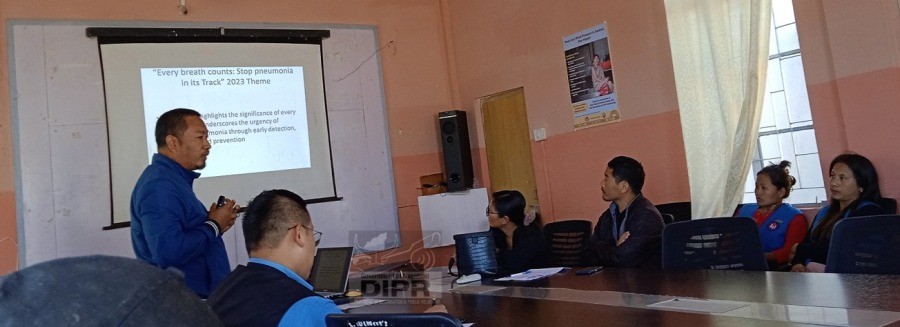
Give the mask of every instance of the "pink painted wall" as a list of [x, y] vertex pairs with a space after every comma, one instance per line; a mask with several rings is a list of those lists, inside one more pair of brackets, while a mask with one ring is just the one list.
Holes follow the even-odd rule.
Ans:
[[[530, 129], [545, 127], [549, 136], [545, 141], [531, 143], [539, 199], [544, 220], [586, 219], [594, 221], [609, 206], [601, 198], [599, 184], [608, 161], [616, 155], [632, 156], [643, 163], [648, 176], [644, 192], [651, 200], [658, 203], [690, 200], [686, 166], [663, 1], [657, 0], [622, 1], [560, 2], [531, 0], [519, 1], [513, 7], [502, 1], [457, 0], [449, 2], [449, 23], [461, 105], [472, 113], [478, 112], [475, 102], [478, 98], [519, 87], [524, 87]], [[566, 36], [604, 22], [608, 23], [609, 39], [622, 122], [574, 131], [562, 39]], [[480, 115], [471, 114], [477, 118], [478, 146], [484, 147]], [[483, 175], [487, 175], [485, 157], [481, 155]]]
[[[599, 180], [607, 160], [616, 155], [634, 156], [643, 162], [649, 176], [644, 194], [657, 203], [689, 200], [685, 160], [662, 0], [518, 1], [513, 7], [502, 1], [448, 0], [370, 0], [233, 2], [190, 0], [191, 14], [183, 17], [176, 12], [177, 1], [147, 2], [101, 0], [47, 1], [0, 0], [0, 209], [0, 274], [17, 268], [16, 223], [6, 28], [7, 19], [307, 23], [376, 25], [381, 43], [396, 42], [381, 55], [401, 230], [405, 245], [420, 237], [416, 197], [419, 176], [441, 171], [439, 147], [434, 120], [437, 112], [453, 108], [469, 110], [474, 129], [477, 179], [483, 184], [488, 181], [479, 114], [473, 104], [476, 98], [524, 86], [530, 128], [546, 127], [549, 139], [531, 144], [539, 195], [546, 220], [579, 218], [594, 220], [607, 206], [599, 196]], [[900, 46], [900, 11], [895, 0], [853, 1], [798, 1], [794, 3], [823, 166], [837, 153], [852, 149], [873, 158], [880, 171], [885, 195], [900, 197], [900, 170], [895, 169], [900, 157], [888, 140], [897, 140], [900, 129], [890, 127], [900, 116], [895, 104], [900, 103]], [[572, 128], [561, 37], [605, 21], [609, 23], [610, 42], [623, 121], [575, 132]], [[444, 262], [453, 248], [434, 250], [438, 262]]]
[[900, 42], [900, 5], [894, 0], [850, 1], [809, 1], [795, 0], [794, 4], [806, 78], [823, 170], [826, 174], [831, 159], [838, 154], [851, 150], [864, 155], [874, 162], [879, 173], [883, 196], [900, 198], [900, 154], [895, 143], [900, 137], [900, 129], [896, 126], [900, 118]]

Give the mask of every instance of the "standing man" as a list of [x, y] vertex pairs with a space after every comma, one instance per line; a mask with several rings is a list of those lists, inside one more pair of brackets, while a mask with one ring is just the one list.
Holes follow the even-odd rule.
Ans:
[[198, 112], [189, 109], [177, 108], [160, 115], [155, 128], [155, 137], [159, 152], [153, 156], [151, 164], [143, 171], [134, 188], [131, 200], [131, 231], [133, 248], [138, 259], [165, 269], [172, 266], [184, 272], [186, 285], [202, 298], [206, 298], [214, 288], [230, 271], [230, 266], [221, 235], [233, 226], [239, 209], [234, 200], [228, 199], [220, 206], [214, 203], [207, 209], [194, 193], [192, 187], [193, 181], [201, 175], [193, 171], [204, 168], [211, 146], [208, 140], [208, 131]]
[[586, 259], [592, 265], [599, 265], [611, 267], [644, 267], [657, 268], [661, 266], [661, 237], [663, 222], [661, 215], [652, 203], [641, 194], [645, 178], [643, 167], [636, 159], [620, 156], [614, 158], [608, 163], [601, 186], [603, 200], [611, 202], [609, 208], [601, 216], [594, 230], [592, 238], [586, 251]]

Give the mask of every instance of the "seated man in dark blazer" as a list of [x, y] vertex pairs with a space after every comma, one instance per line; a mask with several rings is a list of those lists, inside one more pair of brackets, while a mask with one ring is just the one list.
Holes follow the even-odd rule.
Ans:
[[585, 254], [586, 261], [592, 265], [600, 265], [610, 267], [640, 267], [657, 268], [661, 266], [661, 236], [664, 223], [661, 215], [652, 203], [641, 194], [645, 176], [642, 165], [633, 158], [620, 156], [614, 158], [608, 163], [601, 186], [603, 200], [611, 202], [609, 208], [601, 216], [595, 227], [593, 235]]

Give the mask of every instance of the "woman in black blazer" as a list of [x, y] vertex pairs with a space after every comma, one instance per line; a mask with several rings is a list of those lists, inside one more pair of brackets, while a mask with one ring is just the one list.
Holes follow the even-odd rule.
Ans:
[[486, 212], [497, 249], [497, 257], [501, 274], [510, 274], [544, 266], [548, 252], [548, 247], [541, 231], [539, 219], [534, 212], [526, 213], [525, 209], [526, 203], [522, 194], [515, 190], [505, 190], [492, 193], [492, 200], [487, 208]]

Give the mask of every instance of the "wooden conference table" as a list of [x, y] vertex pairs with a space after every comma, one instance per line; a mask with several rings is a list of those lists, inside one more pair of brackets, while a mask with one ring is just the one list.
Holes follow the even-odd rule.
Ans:
[[[892, 276], [807, 273], [726, 271], [663, 271], [608, 268], [591, 276], [576, 276], [573, 270], [532, 282], [496, 282], [483, 279], [482, 286], [454, 285], [454, 290], [434, 293], [445, 306], [450, 314], [476, 326], [762, 326], [834, 325], [875, 326], [881, 325], [900, 326], [900, 277]], [[648, 305], [675, 298], [682, 300], [709, 300], [743, 307], [725, 312], [709, 313], [692, 309], [688, 310], [655, 308]], [[349, 310], [349, 313], [422, 312], [429, 304], [391, 301]]]

